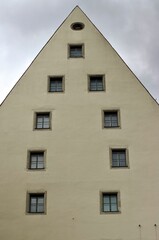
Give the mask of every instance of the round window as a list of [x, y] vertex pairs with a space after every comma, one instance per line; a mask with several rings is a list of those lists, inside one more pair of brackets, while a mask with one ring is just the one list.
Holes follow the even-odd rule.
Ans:
[[75, 30], [82, 30], [84, 28], [84, 24], [79, 22], [75, 22], [77, 23], [73, 23], [71, 26], [72, 29]]

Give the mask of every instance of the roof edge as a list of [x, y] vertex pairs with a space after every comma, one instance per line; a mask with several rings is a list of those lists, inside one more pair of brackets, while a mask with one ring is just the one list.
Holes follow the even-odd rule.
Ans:
[[107, 42], [112, 48], [118, 56], [126, 66], [131, 72], [135, 77], [140, 84], [147, 92], [154, 102], [157, 103], [158, 107], [159, 106], [159, 102], [155, 99], [149, 91], [139, 79], [136, 75], [127, 64], [115, 49], [106, 38], [102, 33], [90, 19], [80, 7], [79, 8], [87, 18], [90, 22], [100, 34]]
[[76, 8], [80, 9], [86, 17], [95, 28], [100, 34], [107, 42], [112, 48], [119, 57], [123, 62], [126, 66], [132, 73], [141, 85], [147, 92], [149, 95], [158, 106], [159, 106], [159, 102], [155, 99], [149, 91], [139, 79], [136, 75], [127, 64], [115, 49], [106, 38], [101, 32], [90, 19], [85, 13], [79, 6], [80, 5], [76, 5], [73, 9], [67, 16], [55, 31], [51, 36], [47, 42], [46, 42], [42, 48], [31, 62], [27, 68], [24, 72], [19, 79], [11, 89], [4, 99], [0, 105], [0, 107], [1, 107], [13, 90], [20, 81], [25, 74], [32, 65], [34, 62], [38, 57], [46, 46], [49, 43], [56, 33], [61, 27], [64, 23], [69, 17]]
[[78, 8], [86, 15], [78, 5], [76, 5], [73, 9], [62, 22], [59, 26], [51, 36], [46, 43], [45, 43], [41, 49], [33, 59], [29, 65], [17, 81], [13, 86], [6, 96], [1, 103], [0, 106], [1, 107], [4, 103], [11, 93], [21, 80], [25, 74], [32, 65], [36, 60], [43, 50], [51, 40], [54, 36], [56, 33], [61, 27], [64, 23], [69, 17], [76, 8]]

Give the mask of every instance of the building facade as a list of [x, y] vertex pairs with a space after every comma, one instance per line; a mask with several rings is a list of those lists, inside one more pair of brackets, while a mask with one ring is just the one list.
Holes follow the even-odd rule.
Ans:
[[157, 240], [159, 236], [159, 186], [159, 107], [157, 103], [104, 37], [92, 23], [77, 5], [47, 43], [0, 106], [0, 203], [0, 240], [52, 240], [143, 240]]

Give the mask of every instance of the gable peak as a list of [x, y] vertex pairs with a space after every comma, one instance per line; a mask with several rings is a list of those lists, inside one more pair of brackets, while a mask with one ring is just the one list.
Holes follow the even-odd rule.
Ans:
[[82, 9], [78, 6], [80, 5], [76, 5], [73, 10], [78, 9], [82, 11]]
[[76, 11], [82, 12], [82, 13], [86, 15], [83, 10], [78, 6], [80, 5], [76, 5], [70, 13], [70, 14]]

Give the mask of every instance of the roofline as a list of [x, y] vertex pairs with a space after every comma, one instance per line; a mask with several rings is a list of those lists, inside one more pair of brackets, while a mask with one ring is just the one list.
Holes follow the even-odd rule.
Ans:
[[44, 45], [35, 57], [31, 62], [27, 68], [23, 73], [21, 76], [11, 89], [6, 96], [2, 102], [1, 101], [0, 107], [1, 107], [11, 93], [23, 77], [28, 70], [36, 60], [43, 50], [51, 40], [54, 36], [56, 33], [68, 18], [76, 8], [78, 8], [82, 11], [78, 5], [76, 5], [66, 18], [65, 18], [59, 26], [51, 36], [49, 39]]
[[93, 25], [96, 29], [107, 42], [112, 48], [116, 53], [122, 61], [127, 67], [135, 77], [141, 85], [143, 88], [144, 86], [144, 88], [153, 100], [154, 102], [155, 100], [155, 104], [156, 102], [159, 107], [159, 102], [157, 102], [157, 101], [152, 95], [149, 91], [139, 79], [136, 75], [127, 64], [115, 49], [106, 38], [96, 26], [85, 13], [86, 12], [83, 12], [83, 10], [79, 7], [85, 16], [87, 17], [87, 18]]
[[107, 42], [112, 48], [123, 62], [135, 77], [141, 85], [146, 90], [149, 95], [158, 106], [159, 106], [159, 102], [157, 102], [157, 101], [148, 90], [139, 79], [136, 75], [130, 68], [120, 55], [118, 53], [115, 49], [106, 38], [101, 32], [90, 19], [85, 13], [79, 6], [80, 5], [76, 5], [73, 9], [63, 21], [51, 36], [47, 42], [46, 42], [42, 48], [38, 53], [34, 59], [32, 60], [30, 64], [24, 72], [19, 79], [11, 89], [4, 99], [0, 105], [0, 108], [2, 105], [11, 93], [16, 86], [20, 81], [25, 74], [32, 65], [34, 62], [38, 57], [46, 46], [51, 40], [64, 23], [69, 17], [76, 8], [79, 8], [90, 22], [101, 35]]

